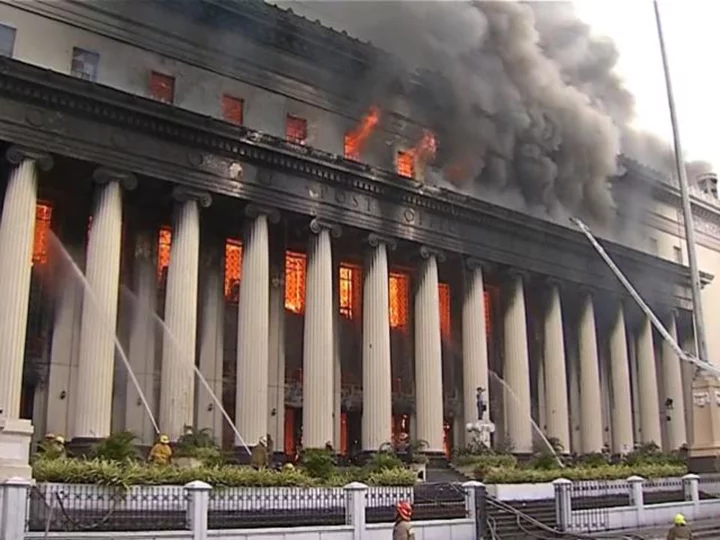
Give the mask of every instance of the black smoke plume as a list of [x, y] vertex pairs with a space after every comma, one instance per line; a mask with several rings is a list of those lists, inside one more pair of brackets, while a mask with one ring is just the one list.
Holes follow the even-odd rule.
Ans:
[[[634, 116], [634, 98], [614, 71], [619, 54], [612, 40], [592, 34], [589, 26], [579, 19], [570, 2], [374, 1], [337, 0], [308, 2], [277, 2], [284, 7], [365, 40], [394, 55], [410, 73], [419, 71], [439, 79], [429, 86], [436, 104], [424, 119], [438, 131], [440, 150], [437, 164], [444, 179], [473, 194], [491, 197], [519, 191], [527, 208], [541, 208], [551, 215], [568, 212], [587, 216], [598, 222], [609, 222], [615, 213], [611, 182], [619, 176], [618, 157], [623, 153], [668, 175], [674, 162], [668, 145], [654, 137], [629, 128]], [[382, 78], [373, 73], [375, 79], [359, 85], [358, 95], [383, 96]]]

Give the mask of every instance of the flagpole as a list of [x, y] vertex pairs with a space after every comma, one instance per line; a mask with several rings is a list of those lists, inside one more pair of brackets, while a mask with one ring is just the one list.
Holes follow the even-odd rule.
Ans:
[[700, 279], [695, 242], [694, 226], [686, 171], [677, 120], [672, 86], [662, 26], [658, 0], [653, 0], [656, 21], [665, 78], [668, 103], [671, 119], [674, 143], [674, 151], [681, 196], [688, 257], [692, 283], [693, 313], [698, 358], [704, 362], [709, 362], [702, 305]]

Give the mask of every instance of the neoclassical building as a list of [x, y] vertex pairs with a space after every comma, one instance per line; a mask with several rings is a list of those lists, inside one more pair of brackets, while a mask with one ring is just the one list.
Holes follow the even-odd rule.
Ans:
[[[187, 425], [210, 429], [226, 447], [242, 445], [222, 415], [221, 404], [248, 446], [270, 433], [276, 449], [292, 456], [299, 448], [332, 445], [342, 454], [374, 450], [405, 432], [439, 454], [465, 445], [465, 423], [477, 420], [476, 388], [486, 389], [490, 401], [487, 415], [497, 426], [493, 444], [525, 454], [540, 444], [540, 432], [577, 452], [627, 451], [641, 441], [676, 449], [690, 440], [690, 373], [659, 337], [579, 231], [445, 189], [427, 189], [422, 180], [432, 149], [424, 126], [405, 113], [354, 106], [330, 90], [327, 75], [352, 77], [346, 70], [371, 70], [379, 51], [330, 29], [259, 2], [206, 2], [201, 18], [186, 3], [146, 3], [132, 14], [111, 12], [111, 4], [39, 1], [0, 3], [0, 114], [3, 202], [0, 229], [0, 344], [0, 408], [6, 417], [31, 419], [38, 438], [50, 431], [82, 444], [128, 428], [148, 444], [156, 434], [146, 404], [160, 431], [176, 439]], [[604, 233], [606, 250], [688, 350], [694, 350], [689, 270], [683, 263], [678, 188], [657, 173], [626, 159], [623, 182], [616, 182], [616, 199], [634, 205], [636, 193], [649, 193], [640, 244], [627, 245]], [[720, 267], [720, 215], [710, 183], [705, 195], [694, 197], [708, 320], [720, 309], [712, 276]], [[222, 37], [232, 63], [196, 37], [210, 32]], [[249, 63], [229, 52], [236, 48], [267, 54], [268, 63]], [[615, 229], [629, 225], [630, 206], [620, 206]], [[413, 95], [398, 95], [412, 112]], [[710, 335], [711, 351], [720, 351], [720, 343]]]

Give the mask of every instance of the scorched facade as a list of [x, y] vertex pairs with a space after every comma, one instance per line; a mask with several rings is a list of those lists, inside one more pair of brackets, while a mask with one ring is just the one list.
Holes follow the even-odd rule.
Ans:
[[[654, 336], [648, 320], [625, 298], [614, 278], [577, 231], [459, 194], [423, 186], [423, 172], [431, 166], [436, 136], [413, 118], [413, 97], [399, 92], [397, 111], [358, 106], [337, 88], [382, 60], [382, 54], [370, 46], [260, 2], [212, 2], [183, 3], [141, 2], [133, 13], [113, 13], [111, 4], [36, 1], [21, 4], [0, 1], [0, 108], [4, 193], [1, 225], [0, 407], [8, 418], [31, 418], [38, 438], [48, 431], [82, 443], [128, 428], [149, 444], [155, 435], [142, 400], [115, 348], [116, 335], [162, 432], [176, 439], [187, 425], [211, 429], [227, 448], [238, 444], [215, 401], [193, 372], [196, 364], [249, 446], [269, 433], [277, 450], [293, 457], [300, 447], [323, 447], [329, 442], [341, 454], [375, 450], [406, 433], [440, 455], [465, 445], [465, 423], [477, 420], [476, 389], [489, 394], [488, 416], [497, 426], [493, 444], [522, 453], [533, 451], [533, 422], [570, 452], [629, 451], [636, 442], [653, 442], [675, 449], [688, 442], [689, 378], [670, 349]], [[607, 249], [683, 343], [692, 343], [689, 272], [682, 264], [608, 240]], [[677, 207], [676, 192], [635, 163], [628, 163], [627, 185], [653, 184], [661, 204]], [[706, 222], [720, 224], [714, 205], [696, 200]], [[222, 47], [196, 39], [211, 34]], [[88, 278], [86, 287], [69, 260]]]

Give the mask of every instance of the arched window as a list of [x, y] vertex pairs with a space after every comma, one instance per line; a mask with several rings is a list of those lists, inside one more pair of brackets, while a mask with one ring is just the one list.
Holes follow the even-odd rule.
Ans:
[[288, 251], [286, 254], [285, 296], [285, 309], [297, 314], [303, 314], [305, 306], [306, 266], [306, 254]]
[[227, 239], [225, 246], [225, 261], [224, 284], [224, 293], [226, 301], [239, 302], [239, 290], [242, 271], [242, 245], [240, 241], [235, 239]]
[[390, 324], [391, 328], [407, 330], [408, 326], [409, 312], [410, 279], [408, 273], [390, 272], [389, 279], [389, 296]]

